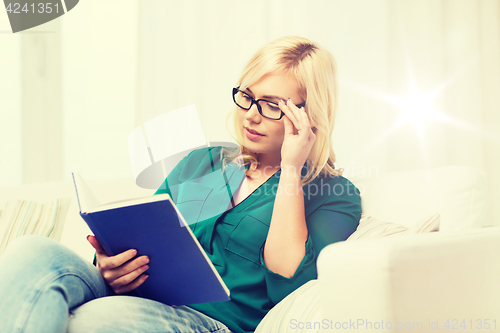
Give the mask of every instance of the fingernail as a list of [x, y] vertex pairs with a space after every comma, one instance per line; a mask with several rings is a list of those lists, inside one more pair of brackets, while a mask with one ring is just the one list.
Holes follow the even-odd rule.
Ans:
[[146, 257], [141, 260], [143, 264], [144, 263], [145, 264], [149, 262], [149, 258], [147, 257]]
[[281, 99], [278, 101], [284, 104], [286, 103]]
[[88, 242], [91, 235], [88, 235], [86, 239], [87, 239]]
[[131, 251], [131, 253], [134, 257], [137, 253], [137, 249], [136, 251], [135, 249]]

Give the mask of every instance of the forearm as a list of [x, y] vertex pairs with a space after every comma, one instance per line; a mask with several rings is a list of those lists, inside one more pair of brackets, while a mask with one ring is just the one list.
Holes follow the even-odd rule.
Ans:
[[304, 200], [302, 188], [300, 171], [295, 168], [283, 168], [281, 174], [277, 192], [274, 204], [272, 217], [270, 226], [264, 249], [264, 260], [267, 267], [272, 271], [287, 277], [292, 277], [305, 254], [305, 246], [308, 236], [304, 210]]

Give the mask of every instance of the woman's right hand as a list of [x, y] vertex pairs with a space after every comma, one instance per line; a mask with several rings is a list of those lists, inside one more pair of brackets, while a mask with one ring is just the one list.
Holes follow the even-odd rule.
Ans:
[[138, 287], [147, 279], [148, 275], [143, 273], [148, 269], [149, 258], [145, 256], [134, 258], [137, 254], [137, 250], [129, 250], [114, 256], [108, 256], [97, 239], [91, 235], [86, 238], [96, 251], [96, 257], [97, 267], [100, 273], [111, 288], [118, 294], [126, 293], [135, 289]]

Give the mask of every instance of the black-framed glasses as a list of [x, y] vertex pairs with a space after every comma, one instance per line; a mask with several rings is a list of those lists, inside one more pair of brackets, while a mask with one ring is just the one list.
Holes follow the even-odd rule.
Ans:
[[[280, 120], [284, 116], [284, 112], [282, 112], [277, 103], [263, 99], [256, 100], [246, 92], [239, 90], [239, 87], [232, 89], [233, 96], [233, 100], [237, 106], [245, 110], [249, 110], [256, 103], [258, 111], [263, 117], [270, 119], [275, 120]], [[303, 107], [306, 103], [302, 103], [296, 106], [299, 108]]]

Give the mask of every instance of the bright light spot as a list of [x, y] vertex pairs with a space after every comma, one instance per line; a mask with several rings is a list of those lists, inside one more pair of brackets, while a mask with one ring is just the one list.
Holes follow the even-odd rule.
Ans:
[[410, 78], [410, 93], [405, 97], [400, 97], [384, 94], [377, 94], [378, 97], [389, 102], [397, 107], [401, 113], [399, 118], [393, 127], [396, 128], [405, 124], [410, 124], [415, 127], [419, 135], [422, 145], [424, 145], [424, 136], [426, 124], [432, 120], [448, 121], [448, 117], [437, 110], [434, 105], [436, 97], [440, 94], [447, 83], [446, 83], [427, 94], [424, 94], [418, 91], [412, 78]]
[[400, 113], [400, 115], [396, 122], [371, 140], [357, 156], [363, 156], [373, 151], [376, 147], [385, 143], [401, 125], [409, 124], [415, 127], [420, 137], [420, 141], [422, 150], [425, 155], [425, 129], [430, 121], [438, 121], [443, 125], [447, 125], [467, 132], [471, 134], [485, 138], [494, 142], [500, 142], [500, 137], [499, 133], [484, 130], [484, 128], [475, 126], [469, 122], [443, 113], [436, 109], [436, 98], [444, 92], [449, 84], [466, 71], [476, 65], [478, 57], [475, 57], [462, 67], [459, 70], [428, 93], [422, 93], [416, 88], [410, 68], [409, 71], [409, 93], [404, 97], [398, 97], [381, 92], [371, 87], [365, 86], [356, 82], [342, 81], [343, 84], [351, 87], [365, 95], [374, 97], [388, 102], [396, 106]]
[[442, 119], [443, 115], [436, 110], [434, 106], [434, 101], [437, 91], [431, 93], [426, 95], [417, 91], [412, 81], [410, 93], [406, 98], [402, 98], [391, 96], [384, 96], [386, 100], [398, 107], [401, 112], [401, 115], [396, 125], [401, 125], [407, 123], [412, 123], [422, 134], [424, 130], [425, 123], [433, 119]]

